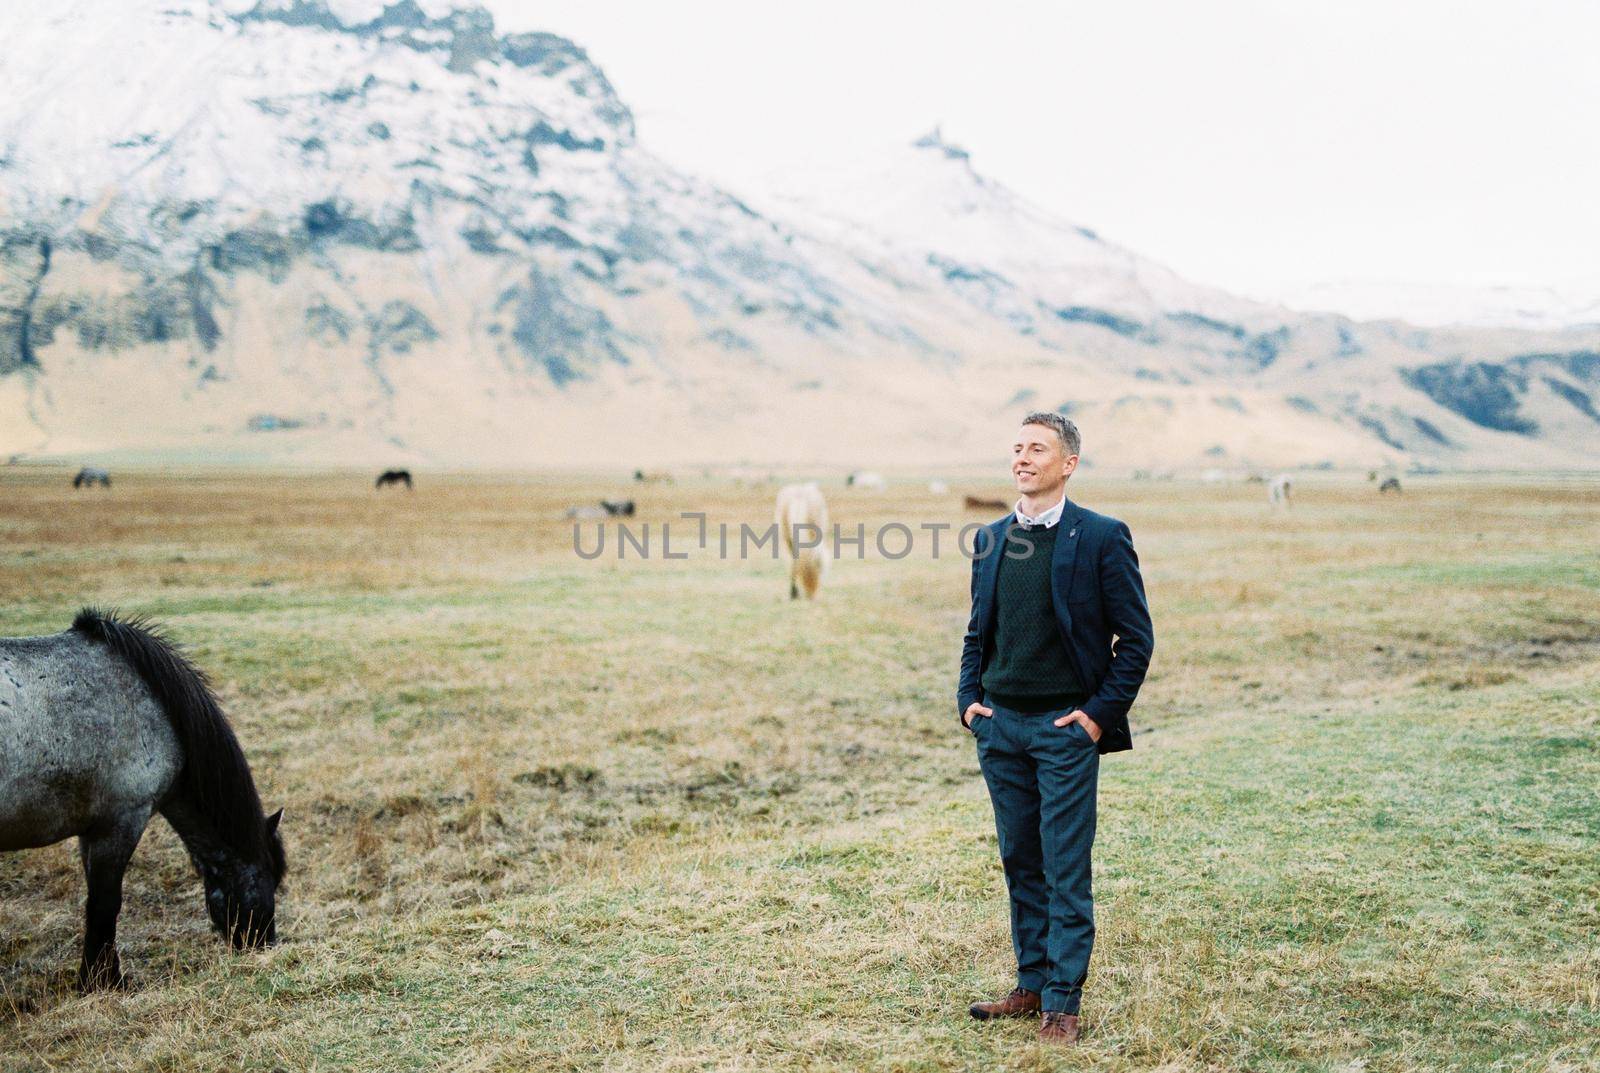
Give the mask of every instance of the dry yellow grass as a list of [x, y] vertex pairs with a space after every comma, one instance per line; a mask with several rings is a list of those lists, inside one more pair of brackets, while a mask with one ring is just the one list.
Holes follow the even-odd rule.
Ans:
[[[1260, 488], [1074, 480], [1074, 496], [1133, 525], [1157, 621], [1158, 657], [1135, 717], [1136, 749], [1105, 761], [1097, 865], [1100, 935], [1085, 1005], [1089, 1034], [1078, 1056], [1040, 1055], [1024, 1025], [980, 1026], [963, 1016], [967, 1000], [1008, 985], [1009, 951], [989, 808], [950, 695], [966, 604], [966, 560], [844, 555], [814, 604], [789, 604], [783, 565], [706, 555], [651, 561], [577, 558], [563, 508], [612, 493], [637, 497], [640, 528], [695, 511], [765, 526], [775, 488], [696, 479], [650, 486], [568, 476], [420, 476], [416, 493], [373, 493], [369, 476], [194, 472], [120, 476], [112, 492], [72, 492], [60, 470], [0, 469], [0, 634], [55, 632], [81, 603], [113, 604], [163, 619], [217, 681], [270, 808], [282, 804], [292, 868], [276, 950], [235, 957], [208, 936], [197, 885], [172, 833], [156, 821], [130, 870], [121, 940], [136, 991], [81, 999], [69, 991], [82, 889], [72, 846], [0, 857], [0, 1068], [11, 1069], [1038, 1069], [1579, 1069], [1600, 1067], [1600, 866], [1600, 701], [1600, 499], [1593, 485], [1411, 482], [1399, 500], [1363, 484], [1309, 481], [1291, 511], [1272, 513]], [[825, 484], [839, 525], [974, 521], [953, 508], [963, 494], [1004, 492], [967, 482], [936, 498], [911, 481], [861, 493]]]

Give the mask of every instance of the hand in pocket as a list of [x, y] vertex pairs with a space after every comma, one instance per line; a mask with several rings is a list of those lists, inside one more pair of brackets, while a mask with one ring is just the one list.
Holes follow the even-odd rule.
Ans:
[[1101, 737], [1102, 731], [1098, 724], [1083, 711], [1079, 709], [1058, 718], [1054, 722], [1057, 727], [1063, 727], [1070, 723], [1075, 722], [1080, 724], [1093, 742], [1098, 743]]

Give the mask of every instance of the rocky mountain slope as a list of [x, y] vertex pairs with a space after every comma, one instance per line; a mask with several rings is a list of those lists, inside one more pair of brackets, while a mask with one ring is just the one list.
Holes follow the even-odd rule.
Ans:
[[1022, 407], [1059, 408], [1081, 422], [1095, 464], [1165, 468], [1396, 464], [1582, 466], [1600, 449], [1600, 330], [1429, 329], [1290, 312], [1199, 286], [1015, 197], [934, 132], [891, 158], [807, 188], [737, 197], [665, 165], [640, 144], [629, 109], [580, 46], [550, 34], [500, 34], [486, 12], [412, 0], [68, 0], [0, 9], [0, 281], [0, 454], [353, 463], [400, 460], [443, 465], [953, 464], [993, 457]]

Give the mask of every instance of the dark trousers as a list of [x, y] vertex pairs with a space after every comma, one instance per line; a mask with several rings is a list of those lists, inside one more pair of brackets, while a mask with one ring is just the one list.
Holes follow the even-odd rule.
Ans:
[[1096, 824], [1098, 750], [1085, 729], [1076, 723], [1057, 728], [1053, 721], [1066, 712], [1023, 713], [991, 704], [993, 717], [973, 717], [978, 757], [994, 808], [1000, 853], [1010, 896], [1012, 935], [1018, 966], [1018, 986], [1040, 993], [1044, 1010], [1077, 1013], [1095, 935], [1091, 881], [1091, 850]]

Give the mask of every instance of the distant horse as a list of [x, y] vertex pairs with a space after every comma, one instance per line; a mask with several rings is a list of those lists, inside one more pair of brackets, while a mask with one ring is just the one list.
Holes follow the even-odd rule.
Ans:
[[808, 600], [814, 597], [826, 572], [829, 557], [826, 542], [828, 526], [828, 512], [825, 500], [818, 486], [814, 483], [786, 485], [778, 491], [776, 503], [776, 522], [780, 530], [784, 549], [790, 560], [790, 599], [797, 599], [802, 587]]
[[1011, 510], [1012, 506], [1003, 500], [976, 497], [968, 494], [964, 499], [964, 508], [968, 510], [1003, 511]]
[[636, 505], [634, 499], [626, 500], [600, 500], [600, 507], [610, 516], [632, 517], [636, 511]]
[[375, 483], [375, 489], [381, 489], [387, 486], [403, 484], [407, 490], [414, 490], [414, 486], [412, 476], [408, 469], [389, 469], [380, 474]]
[[114, 941], [125, 869], [154, 810], [160, 812], [180, 836], [202, 881], [207, 909], [214, 926], [238, 948], [275, 942], [275, 895], [287, 867], [278, 831], [282, 810], [265, 818], [246, 759], [205, 678], [157, 631], [141, 620], [84, 608], [66, 632], [44, 637], [0, 639], [0, 852], [37, 848], [77, 836], [87, 887], [84, 942], [78, 984], [84, 989], [125, 986]]
[[1273, 506], [1290, 506], [1292, 490], [1291, 478], [1286, 474], [1279, 474], [1270, 481], [1268, 489], [1269, 501]]
[[73, 480], [73, 487], [76, 489], [97, 484], [106, 488], [111, 487], [111, 479], [107, 470], [90, 467], [82, 467]]
[[846, 484], [850, 487], [872, 490], [881, 490], [885, 488], [886, 481], [881, 474], [869, 471], [856, 471], [847, 476]]
[[1398, 477], [1391, 476], [1384, 479], [1379, 486], [1378, 490], [1380, 494], [1391, 492], [1398, 494], [1402, 491], [1400, 482]]

